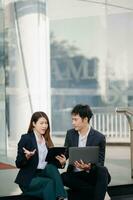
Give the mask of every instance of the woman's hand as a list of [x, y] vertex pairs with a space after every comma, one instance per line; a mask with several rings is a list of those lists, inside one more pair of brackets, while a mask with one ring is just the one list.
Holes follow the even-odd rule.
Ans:
[[35, 148], [33, 151], [30, 151], [23, 147], [24, 152], [27, 159], [28, 160], [35, 154], [36, 150]]
[[65, 166], [66, 162], [66, 158], [64, 154], [62, 154], [59, 156], [60, 155], [56, 156], [56, 158], [60, 163], [62, 166], [63, 168]]
[[85, 170], [86, 171], [91, 169], [91, 163], [85, 164], [87, 163], [85, 163], [81, 160], [79, 161], [75, 161], [74, 164], [75, 167], [81, 169], [81, 170]]

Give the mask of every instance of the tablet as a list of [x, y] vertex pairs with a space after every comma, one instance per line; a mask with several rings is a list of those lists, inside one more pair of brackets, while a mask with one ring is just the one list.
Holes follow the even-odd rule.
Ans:
[[70, 147], [69, 150], [69, 164], [74, 164], [75, 161], [78, 161], [83, 160], [83, 162], [88, 163], [98, 163], [99, 153], [99, 147], [97, 146], [88, 146], [84, 147]]
[[60, 163], [55, 157], [58, 155], [65, 154], [67, 148], [65, 147], [51, 147], [53, 148], [49, 148], [48, 151], [45, 161], [48, 161], [46, 162], [56, 165], [59, 169], [61, 167]]

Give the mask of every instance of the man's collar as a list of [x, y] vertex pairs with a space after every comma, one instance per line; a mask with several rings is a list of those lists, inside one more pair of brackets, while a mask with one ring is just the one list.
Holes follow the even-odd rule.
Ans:
[[79, 132], [78, 132], [80, 137], [87, 137], [90, 132], [91, 128], [91, 126], [89, 124], [88, 130], [85, 135], [81, 136], [83, 135]]

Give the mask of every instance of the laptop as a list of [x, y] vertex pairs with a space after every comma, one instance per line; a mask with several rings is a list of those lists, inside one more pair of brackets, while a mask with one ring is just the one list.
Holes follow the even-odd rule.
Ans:
[[73, 165], [75, 161], [79, 161], [81, 160], [86, 163], [98, 163], [99, 153], [99, 147], [97, 146], [88, 146], [84, 147], [70, 147], [69, 150], [69, 164], [72, 164]]

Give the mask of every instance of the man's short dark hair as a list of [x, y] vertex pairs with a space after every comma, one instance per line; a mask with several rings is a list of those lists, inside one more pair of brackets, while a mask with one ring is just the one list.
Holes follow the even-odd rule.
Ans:
[[88, 118], [88, 123], [93, 115], [91, 108], [90, 109], [89, 105], [85, 105], [79, 104], [77, 105], [72, 109], [71, 114], [74, 115], [72, 114], [77, 115], [78, 114], [82, 119], [86, 117]]

